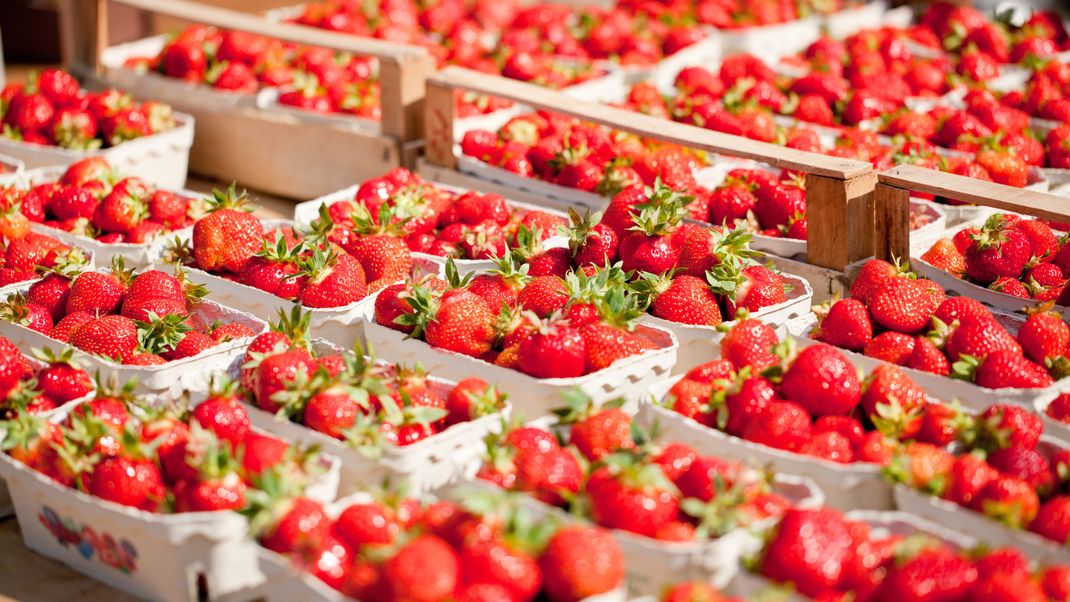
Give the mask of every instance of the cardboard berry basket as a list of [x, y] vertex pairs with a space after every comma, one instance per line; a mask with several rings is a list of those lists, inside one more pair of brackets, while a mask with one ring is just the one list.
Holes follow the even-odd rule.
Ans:
[[[320, 207], [324, 205], [328, 206], [338, 202], [352, 199], [361, 185], [355, 185], [309, 201], [299, 203], [295, 208], [294, 221], [296, 228], [305, 229], [317, 219]], [[461, 276], [474, 272], [483, 272], [496, 269], [497, 264], [494, 260], [484, 259], [454, 259], [453, 260]], [[537, 210], [549, 213], [568, 221], [568, 216], [566, 212], [528, 203], [505, 199], [510, 208], [528, 211]], [[412, 252], [414, 259], [427, 265], [438, 266], [440, 272], [444, 270], [447, 258], [421, 252]], [[568, 246], [565, 236], [553, 235], [542, 242], [543, 247], [548, 248]], [[432, 186], [459, 194], [463, 194], [469, 190], [433, 182], [426, 182]]]
[[[725, 336], [722, 327], [729, 328], [735, 324], [735, 320], [726, 322], [719, 327], [684, 324], [667, 320], [648, 314], [644, 314], [640, 317], [639, 322], [673, 332], [678, 342], [677, 361], [672, 373], [682, 373], [701, 363], [716, 354], [720, 348], [720, 340]], [[787, 295], [787, 300], [781, 303], [763, 308], [750, 316], [774, 327], [809, 313], [813, 300], [813, 291], [806, 280], [789, 274], [780, 274], [791, 288]]]
[[[422, 135], [421, 110], [425, 77], [435, 69], [434, 58], [423, 48], [295, 25], [274, 23], [262, 17], [186, 0], [103, 0], [99, 2], [77, 2], [61, 7], [68, 25], [70, 53], [76, 68], [99, 86], [119, 85], [136, 97], [157, 99], [196, 118], [196, 136], [189, 156], [190, 170], [206, 176], [236, 180], [249, 187], [281, 196], [301, 198], [324, 194], [413, 161]], [[258, 108], [256, 95], [237, 97], [211, 90], [208, 86], [187, 85], [153, 74], [122, 68], [122, 62], [136, 52], [151, 50], [159, 41], [143, 41], [107, 52], [109, 34], [104, 9], [117, 4], [142, 11], [146, 17], [164, 17], [252, 33], [303, 45], [323, 47], [378, 59], [383, 118], [369, 129], [355, 128], [351, 122], [342, 124], [307, 119], [304, 115]]]
[[573, 388], [579, 388], [598, 403], [622, 397], [633, 402], [646, 395], [651, 384], [666, 377], [676, 363], [678, 344], [674, 333], [664, 329], [643, 325], [637, 327], [658, 344], [658, 348], [616, 362], [607, 368], [578, 377], [540, 379], [469, 356], [432, 347], [422, 340], [409, 338], [403, 333], [378, 324], [369, 318], [364, 327], [368, 343], [381, 355], [400, 362], [418, 362], [431, 373], [443, 378], [458, 380], [475, 375], [495, 384], [509, 395], [513, 414], [526, 421], [549, 415], [552, 410], [563, 405], [561, 393]]
[[[977, 541], [969, 536], [944, 526], [905, 512], [895, 511], [854, 510], [844, 513], [845, 519], [866, 523], [871, 529], [872, 537], [882, 538], [895, 535], [904, 538], [915, 536], [926, 536], [937, 540], [947, 545], [955, 552], [967, 552], [976, 547]], [[790, 585], [777, 583], [748, 568], [742, 568], [737, 573], [735, 579], [722, 591], [725, 595], [745, 597], [747, 599], [756, 599], [775, 591], [778, 596], [774, 599], [788, 602], [800, 602], [812, 599], [794, 591]], [[750, 557], [755, 560], [761, 560], [755, 556]]]
[[[369, 457], [344, 442], [276, 414], [262, 410], [246, 400], [245, 406], [253, 426], [291, 441], [318, 446], [340, 461], [339, 488], [344, 492], [367, 490], [389, 482], [394, 487], [402, 486], [409, 495], [419, 495], [451, 484], [479, 465], [484, 446], [484, 437], [500, 431], [510, 412], [508, 402], [502, 410], [473, 420], [457, 424], [411, 445], [386, 447], [379, 458]], [[429, 380], [434, 390], [444, 399], [457, 383], [430, 374]], [[313, 340], [313, 347], [317, 354], [353, 352], [325, 340]], [[238, 357], [227, 370], [235, 380], [240, 377], [242, 357]], [[394, 363], [388, 358], [378, 357], [380, 363]]]
[[[1056, 397], [1060, 392], [1070, 391], [1070, 378], [1064, 378], [1046, 387], [1025, 389], [1019, 388], [989, 389], [967, 381], [939, 375], [903, 366], [897, 366], [925, 391], [930, 398], [946, 401], [957, 400], [965, 408], [979, 413], [992, 405], [1004, 403], [1026, 406], [1032, 409], [1037, 400]], [[868, 372], [887, 362], [841, 348], [836, 348], [854, 364]], [[805, 336], [790, 336], [800, 348], [820, 343]], [[1013, 332], [1017, 329], [1013, 317], [995, 313], [996, 317]]]
[[[875, 257], [888, 260], [894, 257], [911, 257], [911, 267], [921, 275], [932, 279], [943, 287], [949, 294], [969, 296], [997, 310], [1014, 314], [1031, 304], [1030, 300], [1018, 298], [964, 281], [934, 267], [912, 254], [906, 232], [909, 222], [906, 202], [912, 192], [932, 194], [1000, 211], [1007, 211], [1057, 222], [1070, 222], [1070, 199], [1039, 191], [1021, 189], [908, 165], [902, 165], [880, 174], [874, 197], [875, 220], [874, 243]], [[1065, 317], [1070, 317], [1070, 308], [1056, 305], [1056, 309]]]
[[744, 53], [752, 54], [768, 62], [773, 62], [782, 57], [802, 51], [821, 36], [822, 18], [817, 16], [811, 16], [788, 22], [732, 29], [720, 29], [708, 27], [712, 34], [720, 39], [723, 56]]
[[895, 484], [894, 491], [896, 506], [899, 510], [971, 535], [979, 540], [992, 547], [1010, 546], [1016, 548], [1038, 563], [1045, 564], [1061, 564], [1070, 561], [1070, 549], [1032, 532], [1022, 529], [1013, 529], [979, 512], [964, 508], [953, 502], [922, 492], [903, 484]]
[[640, 405], [639, 419], [645, 424], [658, 426], [665, 439], [690, 444], [699, 453], [741, 460], [757, 465], [767, 466], [777, 473], [791, 474], [812, 479], [824, 494], [826, 503], [841, 510], [858, 509], [887, 510], [895, 508], [891, 485], [882, 478], [880, 465], [868, 463], [841, 464], [809, 456], [773, 448], [736, 437], [697, 422], [650, 400]]
[[[734, 579], [739, 569], [739, 557], [759, 552], [762, 543], [758, 533], [771, 527], [777, 521], [774, 517], [743, 528], [737, 528], [718, 538], [683, 542], [667, 542], [619, 529], [610, 530], [621, 548], [627, 570], [626, 578], [629, 592], [642, 595], [658, 595], [674, 584], [685, 581], [706, 581], [721, 589]], [[809, 478], [780, 473], [773, 475], [771, 484], [773, 492], [786, 498], [794, 507], [811, 508], [823, 505], [825, 500], [822, 490]], [[519, 497], [523, 506], [531, 509], [536, 516], [576, 521], [576, 516], [563, 509], [551, 506], [527, 494]], [[461, 484], [467, 489], [499, 491], [497, 486], [473, 478]], [[679, 441], [671, 436], [662, 436], [663, 441]]]
[[806, 174], [808, 241], [806, 262], [777, 257], [775, 261], [781, 269], [808, 279], [818, 300], [822, 300], [841, 290], [847, 281], [846, 265], [873, 254], [873, 210], [870, 202], [877, 179], [871, 163], [806, 152], [704, 129], [575, 98], [536, 86], [450, 66], [427, 79], [426, 113], [427, 135], [424, 160], [420, 164], [420, 172], [429, 179], [454, 185], [501, 193], [509, 198], [547, 204], [537, 194], [464, 174], [463, 157], [458, 156], [454, 135], [457, 118], [452, 100], [457, 90], [493, 95], [539, 110], [546, 110], [631, 133], [649, 139], [677, 144], [714, 156], [721, 155], [751, 160]]
[[91, 156], [101, 156], [122, 173], [142, 178], [153, 185], [169, 188], [180, 188], [185, 186], [190, 149], [193, 140], [194, 120], [191, 115], [175, 112], [175, 128], [125, 142], [115, 146], [89, 151], [75, 150], [52, 146], [38, 145], [0, 137], [0, 152], [19, 159], [29, 168], [63, 165], [69, 165]]
[[[114, 360], [73, 349], [74, 356], [82, 363], [87, 371], [98, 372], [103, 376], [114, 375], [120, 384], [135, 379], [138, 392], [175, 393], [188, 389], [204, 389], [213, 374], [226, 369], [234, 358], [242, 356], [251, 339], [243, 338], [218, 344], [195, 356], [152, 366], [134, 366], [118, 363]], [[266, 322], [246, 313], [222, 305], [214, 301], [205, 299], [200, 301], [191, 311], [191, 315], [198, 317], [206, 324], [238, 322], [248, 327], [257, 335], [267, 329]], [[48, 349], [58, 352], [66, 348], [66, 344], [24, 326], [0, 319], [0, 335], [9, 339], [21, 349], [37, 348]], [[29, 286], [27, 282], [16, 291], [25, 293]]]
[[[72, 400], [54, 409], [38, 414], [43, 418], [53, 422], [61, 421], [73, 408], [83, 403], [92, 399], [95, 395], [95, 383], [94, 390], [84, 396]], [[14, 514], [14, 508], [12, 504], [12, 500], [5, 481], [0, 478], [0, 517], [6, 517]], [[48, 364], [28, 355], [27, 359], [36, 374]]]
[[23, 161], [13, 157], [5, 155], [0, 155], [0, 175], [15, 174], [21, 172], [25, 169], [25, 165]]
[[[250, 538], [248, 520], [238, 513], [227, 511], [166, 514], [152, 513], [110, 502], [64, 486], [4, 454], [0, 454], [0, 475], [7, 481], [24, 543], [28, 548], [103, 583], [142, 598], [180, 602], [208, 599], [254, 586], [265, 580], [258, 563], [258, 545]], [[337, 491], [338, 460], [322, 455], [324, 474], [306, 489], [306, 495], [324, 503], [334, 501]]]
[[[31, 227], [38, 232], [55, 238], [66, 244], [80, 248], [92, 255], [95, 265], [110, 266], [114, 257], [121, 256], [126, 266], [138, 268], [147, 267], [162, 257], [169, 240], [178, 235], [191, 230], [188, 228], [167, 232], [146, 243], [103, 243], [89, 237], [76, 234], [34, 222]], [[21, 189], [26, 189], [39, 184], [59, 181], [66, 169], [62, 166], [47, 167], [30, 169], [20, 173], [0, 175], [0, 186], [14, 186]], [[201, 198], [203, 194], [178, 187], [173, 188], [160, 186], [181, 196], [189, 198]]]

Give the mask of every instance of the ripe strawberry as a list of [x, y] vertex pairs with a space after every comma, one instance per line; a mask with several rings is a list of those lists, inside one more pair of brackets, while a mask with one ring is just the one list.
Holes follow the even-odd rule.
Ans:
[[890, 435], [894, 434], [903, 439], [913, 437], [921, 425], [920, 418], [926, 403], [925, 392], [907, 374], [897, 367], [888, 365], [882, 365], [875, 368], [867, 380], [865, 391], [861, 399], [862, 408], [879, 429]]
[[92, 271], [83, 272], [75, 277], [71, 284], [66, 304], [66, 313], [84, 312], [96, 315], [101, 315], [115, 313], [118, 309], [130, 280], [133, 271], [123, 270], [123, 266], [120, 262], [115, 264], [111, 273]]
[[820, 344], [810, 346], [800, 351], [784, 374], [781, 384], [782, 392], [787, 398], [800, 404], [810, 413], [817, 416], [848, 413], [857, 405], [861, 396], [861, 387], [855, 367], [836, 349], [827, 345]]
[[562, 279], [556, 276], [540, 276], [531, 280], [517, 295], [517, 305], [527, 310], [531, 310], [540, 317], [544, 318], [565, 307], [569, 300], [566, 283]]
[[892, 331], [886, 331], [874, 337], [862, 352], [867, 356], [898, 365], [906, 365], [913, 354], [916, 341], [916, 337]]
[[1041, 505], [1035, 518], [1029, 525], [1030, 530], [1046, 538], [1065, 545], [1070, 539], [1070, 497], [1061, 495], [1050, 498]]
[[263, 228], [258, 218], [243, 209], [246, 199], [245, 194], [238, 194], [233, 184], [226, 192], [214, 191], [213, 198], [209, 200], [209, 213], [194, 224], [192, 236], [193, 254], [198, 268], [208, 271], [226, 271], [239, 274], [245, 262], [261, 248], [263, 239]]
[[1006, 476], [999, 476], [986, 484], [974, 500], [973, 507], [988, 516], [1015, 528], [1025, 528], [1033, 521], [1039, 511], [1039, 500], [1037, 494], [1029, 484], [1022, 480]]
[[871, 297], [886, 281], [898, 277], [900, 273], [896, 266], [881, 260], [872, 260], [863, 265], [850, 288], [850, 296], [868, 305]]
[[322, 308], [344, 307], [361, 300], [368, 295], [368, 286], [363, 269], [358, 261], [347, 253], [340, 253], [332, 248], [327, 250], [317, 247], [312, 254], [300, 261], [298, 274], [307, 278], [298, 294], [298, 300], [307, 307]]
[[866, 306], [856, 299], [850, 298], [836, 301], [831, 305], [827, 307], [827, 312], [823, 317], [819, 314], [819, 321], [816, 332], [810, 334], [814, 338], [831, 345], [854, 351], [860, 351], [869, 343], [873, 336], [873, 326]]
[[1025, 323], [1020, 329], [1017, 337], [1026, 356], [1035, 362], [1042, 365], [1051, 358], [1055, 358], [1064, 354], [1070, 342], [1070, 328], [1059, 314], [1050, 311], [1046, 311], [1044, 305], [1029, 312]]
[[792, 401], [780, 401], [774, 400], [769, 402], [765, 410], [755, 415], [745, 423], [742, 433], [744, 439], [779, 449], [791, 451], [800, 451], [812, 437], [812, 425], [810, 416], [802, 406]]
[[546, 546], [540, 558], [540, 564], [543, 574], [543, 589], [552, 600], [579, 600], [609, 592], [619, 587], [624, 578], [624, 559], [616, 540], [605, 530], [593, 527], [569, 526], [557, 530]]
[[1046, 496], [1051, 490], [1053, 486], [1053, 473], [1047, 459], [1034, 449], [1018, 447], [1008, 447], [992, 452], [987, 459], [990, 465], [998, 470], [1004, 475], [1020, 479], [1030, 484], [1040, 496]]
[[586, 346], [580, 330], [572, 326], [567, 319], [552, 319], [542, 324], [539, 329], [521, 342], [518, 350], [519, 370], [537, 378], [565, 378], [579, 376], [586, 372]]
[[651, 537], [665, 524], [675, 519], [679, 510], [677, 500], [673, 494], [675, 487], [667, 480], [659, 467], [652, 464], [643, 464], [631, 457], [624, 458], [622, 454], [618, 463], [595, 470], [588, 481], [587, 491], [591, 504], [591, 515], [598, 524], [608, 528], [616, 528]]
[[115, 315], [105, 315], [86, 322], [79, 327], [70, 336], [70, 344], [84, 351], [123, 362], [132, 358], [136, 353], [138, 346], [138, 327], [131, 319]]
[[923, 549], [917, 554], [891, 566], [881, 586], [881, 596], [889, 600], [905, 600], [940, 599], [955, 600], [967, 597], [978, 578], [977, 570], [969, 562], [945, 547], [931, 547]]
[[1032, 362], [1017, 353], [1007, 350], [999, 350], [991, 353], [978, 364], [967, 360], [966, 365], [960, 369], [956, 363], [956, 374], [970, 375], [972, 369], [972, 379], [975, 384], [989, 388], [1042, 388], [1050, 385], [1055, 381], [1043, 367]]
[[415, 602], [430, 602], [446, 599], [454, 592], [459, 581], [461, 568], [457, 555], [452, 548], [439, 538], [432, 535], [421, 535], [407, 543], [391, 558], [382, 565], [380, 581], [380, 587], [391, 599], [408, 600]]
[[741, 320], [726, 334], [721, 343], [722, 357], [729, 360], [739, 371], [748, 365], [758, 372], [777, 364], [779, 360], [772, 350], [779, 340], [774, 329], [756, 319]]
[[166, 491], [160, 472], [156, 465], [151, 461], [123, 456], [112, 456], [100, 460], [94, 467], [88, 482], [88, 492], [93, 496], [122, 505], [152, 512], [157, 511], [165, 501]]
[[988, 220], [980, 232], [972, 237], [973, 241], [965, 253], [967, 275], [973, 280], [986, 285], [1003, 276], [1016, 279], [1023, 270], [1032, 253], [1029, 238], [1019, 229], [1006, 227], [1000, 213]]
[[[803, 510], [791, 509], [783, 516], [773, 538], [766, 548], [760, 570], [763, 575], [775, 581], [792, 584], [803, 594], [815, 596], [822, 592], [835, 587], [839, 582], [854, 545], [850, 533], [848, 524], [838, 512], [827, 509]], [[811, 550], [820, 550], [816, 555]]]
[[653, 298], [649, 310], [654, 316], [677, 323], [713, 326], [720, 325], [722, 318], [717, 296], [705, 280], [684, 274], [673, 277], [657, 276], [644, 272], [642, 282], [649, 285], [648, 289]]
[[214, 389], [207, 399], [193, 409], [192, 416], [202, 428], [209, 430], [218, 438], [229, 443], [234, 450], [247, 439], [249, 433], [250, 423], [249, 415], [235, 394], [235, 386], [225, 383]]
[[[939, 305], [932, 299], [930, 288], [936, 285], [926, 280], [915, 280], [907, 278], [893, 278], [878, 287], [870, 294], [868, 305], [874, 322], [890, 330], [907, 334], [917, 333], [928, 324], [929, 318]], [[941, 290], [939, 302], [943, 300]]]
[[973, 454], [963, 454], [956, 457], [949, 473], [946, 488], [942, 495], [946, 499], [966, 507], [973, 507], [974, 501], [988, 483], [999, 477], [999, 472], [978, 456]]
[[951, 240], [946, 238], [938, 241], [927, 251], [921, 257], [921, 259], [933, 266], [949, 273], [957, 277], [962, 277], [966, 271], [965, 257], [960, 253]]
[[266, 548], [283, 554], [294, 553], [305, 553], [320, 549], [324, 541], [330, 534], [331, 522], [320, 503], [304, 497], [298, 497], [281, 502], [272, 510], [277, 519], [271, 522], [259, 536], [260, 543]]
[[436, 313], [427, 324], [424, 334], [426, 342], [432, 346], [475, 357], [479, 357], [491, 349], [494, 339], [494, 315], [481, 298], [465, 290], [457, 289], [451, 297], [444, 297]]

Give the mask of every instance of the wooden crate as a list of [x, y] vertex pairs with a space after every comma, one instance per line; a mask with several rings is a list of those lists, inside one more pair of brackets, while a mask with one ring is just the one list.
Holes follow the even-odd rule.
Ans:
[[504, 193], [520, 200], [539, 202], [531, 194], [505, 188], [457, 171], [454, 137], [454, 91], [460, 89], [495, 95], [537, 109], [552, 111], [639, 135], [709, 152], [755, 160], [780, 168], [806, 172], [808, 236], [808, 263], [776, 259], [783, 268], [811, 280], [817, 297], [823, 298], [841, 290], [845, 281], [844, 270], [850, 264], [873, 254], [873, 213], [872, 198], [877, 175], [869, 163], [801, 151], [639, 114], [626, 110], [576, 99], [551, 90], [512, 80], [450, 66], [429, 78], [426, 87], [425, 116], [426, 134], [425, 159], [420, 166], [421, 171], [437, 181]]
[[62, 5], [65, 54], [72, 69], [101, 85], [109, 85], [109, 73], [100, 62], [109, 40], [106, 13], [109, 4], [123, 5], [159, 16], [254, 33], [299, 44], [325, 47], [379, 59], [382, 115], [379, 127], [369, 131], [296, 115], [237, 105], [225, 112], [180, 94], [159, 99], [197, 119], [194, 144], [190, 158], [190, 170], [203, 176], [236, 181], [265, 192], [302, 199], [312, 198], [378, 175], [394, 167], [413, 164], [422, 132], [424, 81], [435, 70], [434, 60], [424, 49], [301, 26], [272, 23], [260, 17], [186, 0], [66, 0]]
[[908, 205], [911, 192], [926, 193], [968, 203], [1034, 216], [1041, 219], [1059, 222], [1070, 222], [1070, 198], [1047, 193], [1008, 186], [910, 165], [901, 165], [879, 174], [874, 194], [874, 207], [875, 227], [873, 232], [874, 256], [888, 260], [909, 257], [909, 218]]

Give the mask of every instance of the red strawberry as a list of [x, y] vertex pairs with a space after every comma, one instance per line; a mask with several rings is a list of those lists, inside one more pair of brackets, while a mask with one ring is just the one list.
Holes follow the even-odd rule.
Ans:
[[787, 398], [800, 404], [813, 415], [846, 414], [857, 405], [861, 396], [861, 385], [854, 367], [842, 354], [833, 347], [819, 344], [810, 346], [800, 351], [784, 374], [781, 385], [782, 392]]
[[[791, 509], [781, 519], [775, 534], [766, 548], [760, 571], [763, 575], [775, 581], [791, 584], [804, 594], [813, 596], [835, 587], [839, 582], [854, 545], [847, 523], [837, 511], [825, 509], [811, 510], [801, 510]], [[812, 550], [821, 550], [816, 555]]]

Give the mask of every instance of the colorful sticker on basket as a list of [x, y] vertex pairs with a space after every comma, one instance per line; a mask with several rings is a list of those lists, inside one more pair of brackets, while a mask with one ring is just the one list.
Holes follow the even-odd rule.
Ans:
[[44, 506], [38, 518], [63, 547], [71, 546], [85, 559], [92, 559], [94, 555], [103, 563], [125, 573], [134, 573], [137, 569], [137, 550], [127, 539], [118, 540], [106, 532], [98, 532], [88, 525], [80, 525], [71, 518], [63, 519], [50, 507]]

